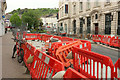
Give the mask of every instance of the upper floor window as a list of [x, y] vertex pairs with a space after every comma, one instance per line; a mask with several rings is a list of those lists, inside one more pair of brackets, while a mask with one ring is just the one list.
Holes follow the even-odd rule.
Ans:
[[99, 6], [99, 1], [97, 0], [95, 2], [95, 7]]
[[68, 13], [68, 4], [65, 4], [65, 13]]
[[87, 9], [90, 9], [90, 0], [87, 0]]
[[106, 3], [110, 3], [110, 0], [106, 0]]
[[77, 13], [76, 12], [76, 5], [73, 5], [73, 14]]
[[79, 3], [80, 11], [84, 10], [83, 9], [83, 2], [81, 2]]

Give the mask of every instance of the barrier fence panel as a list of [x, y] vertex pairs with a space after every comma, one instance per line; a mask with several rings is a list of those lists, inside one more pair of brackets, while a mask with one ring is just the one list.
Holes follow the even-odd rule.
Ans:
[[92, 78], [101, 79], [106, 78], [106, 79], [107, 80], [107, 78], [111, 78], [113, 79], [114, 77], [114, 66], [112, 62], [111, 58], [108, 57], [97, 53], [85, 50], [75, 47], [74, 46], [72, 51], [73, 53], [73, 58], [74, 56], [73, 61], [73, 63], [74, 69], [86, 76], [90, 78]]
[[101, 37], [103, 36], [99, 35], [92, 35], [92, 40], [95, 42], [101, 42]]
[[30, 33], [31, 34], [26, 34], [25, 39], [28, 40], [34, 40], [38, 39], [38, 34], [34, 34]]
[[46, 80], [46, 78], [52, 78], [52, 76], [56, 73], [60, 71], [63, 71], [64, 69], [64, 67], [62, 63], [50, 56], [38, 50], [36, 50], [34, 57], [34, 58], [31, 68], [30, 73], [32, 77], [32, 78], [36, 80], [36, 79], [39, 80], [37, 79], [41, 80], [39, 79]]
[[57, 39], [62, 40], [62, 37], [58, 36], [53, 36], [53, 38], [59, 38]]
[[57, 59], [61, 61], [65, 67], [69, 67], [72, 63], [73, 65], [73, 60], [71, 59], [66, 59], [66, 58], [70, 51], [72, 51], [73, 47], [74, 46], [75, 46], [82, 43], [81, 41], [76, 41], [72, 43], [67, 45], [62, 46], [57, 49], [56, 54]]
[[90, 41], [82, 40], [81, 39], [82, 44], [77, 45], [76, 47], [90, 51], [91, 51], [91, 42]]
[[62, 37], [62, 41], [73, 41], [73, 39], [68, 37]]
[[72, 43], [74, 42], [72, 41], [67, 41], [63, 42], [57, 42], [51, 43], [51, 47], [50, 45], [48, 51], [52, 57], [56, 58], [56, 52], [59, 47]]
[[110, 46], [119, 47], [120, 47], [120, 42], [119, 38], [114, 36], [114, 37], [111, 38], [111, 42]]
[[68, 68], [64, 75], [64, 80], [82, 80], [80, 79], [85, 80], [87, 80], [85, 79], [90, 80], [88, 78], [75, 70], [71, 68]]
[[115, 65], [115, 78], [118, 78], [116, 79], [120, 80], [120, 57], [115, 64], [114, 67]]
[[42, 40], [42, 34], [38, 34], [37, 38], [40, 40]]
[[24, 51], [24, 60], [25, 64], [30, 71], [31, 64], [27, 64], [27, 60], [29, 57], [34, 55], [35, 53], [35, 47], [34, 47], [30, 44], [26, 43], [25, 45], [26, 49]]

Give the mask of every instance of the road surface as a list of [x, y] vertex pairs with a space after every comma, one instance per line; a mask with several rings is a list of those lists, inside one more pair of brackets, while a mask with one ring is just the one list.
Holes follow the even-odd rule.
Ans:
[[2, 38], [2, 78], [4, 78], [6, 79], [4, 80], [9, 79], [7, 80], [15, 78], [16, 80], [22, 78], [20, 79], [25, 80], [23, 79], [27, 80], [25, 79], [30, 80], [30, 75], [26, 74], [25, 73], [26, 68], [17, 62], [17, 59], [13, 59], [11, 58], [12, 54], [12, 49], [14, 45], [15, 44], [11, 38], [12, 38], [12, 34], [10, 33], [5, 34]]
[[119, 51], [110, 49], [102, 46], [98, 44], [92, 44], [92, 51], [95, 52], [96, 52], [103, 55], [108, 56], [112, 59], [113, 63], [114, 65], [115, 63], [118, 59], [118, 56], [120, 56], [120, 52]]

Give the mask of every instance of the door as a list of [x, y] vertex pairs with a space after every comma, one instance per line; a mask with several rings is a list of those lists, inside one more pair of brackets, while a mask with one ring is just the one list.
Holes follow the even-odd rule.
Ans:
[[98, 34], [98, 23], [96, 23], [95, 26], [95, 34]]
[[118, 12], [118, 24], [117, 35], [120, 35], [120, 12]]

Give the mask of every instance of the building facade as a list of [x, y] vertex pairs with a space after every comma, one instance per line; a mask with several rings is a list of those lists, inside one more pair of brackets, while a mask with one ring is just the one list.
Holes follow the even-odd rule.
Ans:
[[63, 27], [64, 31], [68, 32], [66, 33], [69, 34], [73, 34], [82, 35], [93, 34], [110, 35], [120, 35], [120, 0], [101, 0], [83, 0], [60, 0], [59, 3], [59, 18], [58, 23], [59, 21], [59, 27]]
[[0, 0], [0, 36], [4, 35], [5, 31], [4, 23], [5, 15], [5, 11], [7, 7], [6, 0]]
[[49, 16], [41, 17], [43, 24], [43, 26], [45, 26], [48, 27], [46, 26], [53, 28], [53, 27], [57, 27], [57, 20], [56, 13], [55, 15]]

